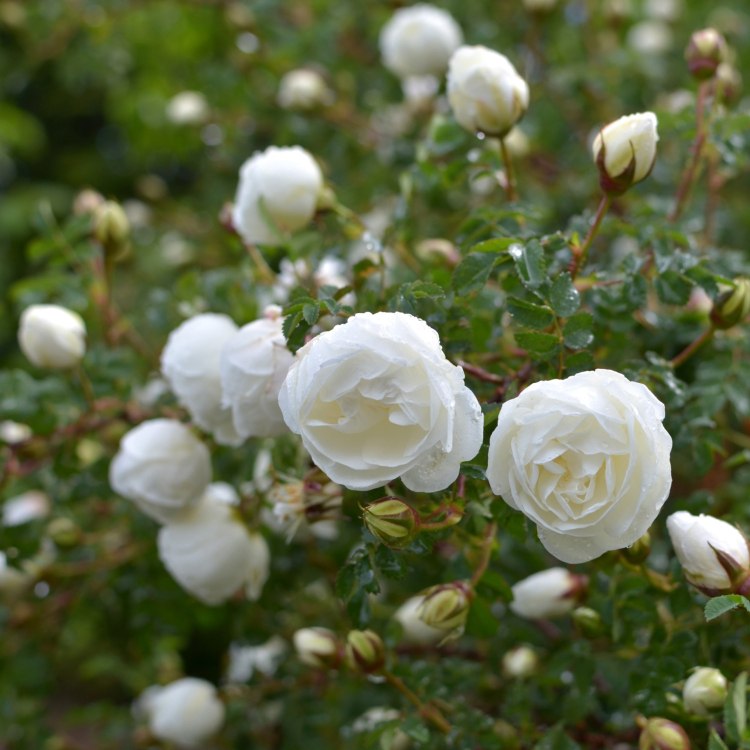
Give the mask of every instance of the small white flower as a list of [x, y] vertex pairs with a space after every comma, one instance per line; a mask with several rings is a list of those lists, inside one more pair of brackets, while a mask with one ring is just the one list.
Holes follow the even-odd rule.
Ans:
[[687, 711], [699, 716], [706, 716], [719, 709], [723, 706], [728, 692], [728, 682], [726, 678], [718, 669], [706, 667], [696, 667], [685, 683], [683, 689], [683, 701]]
[[232, 213], [233, 226], [247, 243], [279, 244], [286, 235], [307, 225], [314, 216], [319, 194], [323, 186], [323, 177], [319, 167], [311, 155], [299, 146], [279, 148], [273, 146], [250, 157], [241, 167], [239, 184]]
[[565, 568], [555, 567], [533, 574], [512, 586], [513, 599], [509, 607], [516, 615], [527, 619], [545, 619], [563, 616], [571, 611], [575, 607], [586, 582], [585, 577], [575, 575]]
[[482, 46], [463, 46], [456, 51], [450, 60], [447, 82], [448, 99], [456, 120], [470, 132], [482, 132], [491, 136], [504, 137], [521, 118], [529, 106], [529, 87], [506, 56]]
[[421, 3], [397, 10], [381, 30], [379, 43], [384, 65], [396, 75], [402, 78], [427, 75], [442, 75], [446, 68], [451, 55], [462, 42], [463, 36], [460, 28], [453, 17], [446, 11], [428, 4]]
[[220, 362], [221, 387], [223, 392], [223, 405], [229, 411], [237, 434], [243, 439], [250, 437], [273, 437], [286, 433], [287, 429], [278, 404], [278, 393], [294, 358], [286, 345], [286, 340], [282, 332], [282, 320], [279, 307], [268, 307], [265, 317], [245, 325], [225, 342]]
[[670, 515], [667, 520], [667, 528], [673, 545], [686, 577], [690, 583], [712, 595], [729, 592], [734, 584], [726, 568], [733, 569], [738, 573], [743, 570], [750, 572], [750, 554], [746, 538], [735, 526], [708, 515], [695, 516], [686, 511], [679, 511]]
[[220, 729], [224, 722], [225, 709], [213, 685], [202, 679], [187, 677], [175, 681], [164, 687], [153, 686], [142, 694], [138, 710], [146, 716], [151, 733], [158, 739], [185, 747], [199, 747]]
[[2, 507], [2, 524], [7, 527], [18, 526], [34, 520], [45, 518], [50, 512], [50, 499], [48, 495], [38, 490], [29, 490], [15, 497], [6, 500]]
[[187, 507], [198, 502], [211, 480], [211, 465], [208, 449], [181, 422], [169, 419], [155, 419], [146, 421], [131, 430], [122, 438], [119, 449], [110, 466], [109, 478], [112, 488], [119, 494], [135, 502], [144, 513], [161, 522], [172, 519]]
[[18, 336], [20, 348], [29, 361], [37, 367], [59, 369], [68, 369], [77, 365], [84, 356], [86, 332], [84, 321], [77, 313], [58, 305], [38, 304], [26, 308], [21, 315]]
[[274, 675], [288, 648], [286, 640], [275, 634], [266, 642], [257, 646], [249, 646], [233, 643], [230, 646], [226, 677], [226, 681], [230, 683], [244, 683], [251, 679], [256, 670], [266, 676]]
[[463, 371], [446, 360], [437, 333], [421, 320], [405, 313], [361, 313], [315, 338], [299, 351], [279, 394], [279, 406], [290, 429], [300, 435], [314, 462], [334, 481], [351, 489], [365, 490], [380, 487], [400, 476], [407, 488], [421, 493], [442, 490], [457, 478], [461, 462], [474, 457], [482, 444], [483, 420], [477, 399], [464, 383]]
[[158, 549], [160, 558], [174, 579], [187, 591], [205, 603], [212, 605], [224, 602], [243, 586], [250, 600], [257, 600], [269, 575], [270, 553], [267, 543], [261, 534], [249, 532], [232, 506], [227, 504], [221, 496], [217, 499], [209, 487], [201, 502], [161, 528], [158, 537]]
[[323, 76], [316, 70], [301, 68], [290, 71], [283, 76], [280, 82], [277, 98], [279, 106], [286, 109], [305, 111], [332, 104], [334, 96]]
[[645, 20], [633, 25], [628, 32], [626, 41], [631, 50], [639, 55], [647, 57], [663, 55], [673, 47], [673, 33], [669, 26], [661, 20]]
[[171, 332], [161, 356], [161, 370], [179, 401], [188, 411], [194, 422], [203, 429], [214, 434], [217, 442], [224, 445], [239, 446], [244, 439], [234, 428], [231, 410], [222, 405], [222, 390], [220, 374], [220, 361], [223, 348], [238, 331], [236, 324], [226, 315], [209, 313], [193, 316]]
[[503, 655], [502, 662], [503, 671], [508, 676], [512, 678], [523, 679], [532, 675], [537, 671], [539, 664], [539, 658], [536, 652], [528, 646], [524, 645], [520, 645], [508, 651]]
[[24, 424], [9, 420], [0, 421], [0, 440], [10, 445], [14, 445], [29, 439], [33, 436], [33, 432], [29, 426]]
[[184, 91], [177, 94], [170, 99], [167, 105], [166, 111], [167, 117], [171, 122], [177, 125], [186, 125], [199, 124], [205, 121], [209, 114], [209, 107], [205, 97], [202, 93], [195, 91]]
[[595, 558], [607, 551], [630, 546], [648, 530], [668, 496], [671, 483], [670, 453], [673, 441], [662, 425], [664, 406], [644, 385], [629, 380], [619, 373], [604, 369], [580, 373], [564, 380], [537, 382], [503, 405], [496, 428], [490, 439], [487, 475], [492, 491], [536, 523], [540, 541], [551, 554], [566, 563], [581, 563]]
[[423, 607], [424, 597], [420, 595], [409, 598], [403, 603], [394, 614], [394, 618], [399, 622], [403, 631], [402, 635], [405, 642], [421, 645], [434, 645], [443, 640], [445, 636], [444, 630], [431, 627], [424, 622], [420, 616]]

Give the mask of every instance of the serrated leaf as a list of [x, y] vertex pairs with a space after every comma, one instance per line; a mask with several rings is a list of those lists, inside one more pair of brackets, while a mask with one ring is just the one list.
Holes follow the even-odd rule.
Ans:
[[706, 604], [704, 608], [704, 613], [706, 621], [711, 621], [731, 610], [741, 606], [750, 612], [750, 600], [738, 594], [731, 594], [712, 598]]
[[591, 314], [585, 312], [581, 312], [574, 315], [567, 320], [563, 328], [564, 343], [568, 348], [575, 349], [583, 349], [589, 346], [592, 342], [594, 337], [592, 329], [593, 325], [593, 318]]
[[459, 296], [465, 296], [473, 292], [479, 291], [486, 284], [498, 258], [497, 253], [471, 253], [463, 259], [455, 269], [452, 280], [453, 288]]
[[545, 307], [511, 296], [508, 300], [508, 310], [519, 325], [537, 330], [546, 328], [554, 322], [554, 316], [551, 310]]
[[517, 242], [516, 238], [506, 237], [501, 238], [495, 238], [483, 241], [476, 244], [470, 248], [472, 253], [498, 253], [506, 251], [510, 246]]
[[411, 715], [404, 720], [400, 725], [400, 729], [413, 740], [419, 744], [423, 744], [429, 740], [429, 730], [422, 720], [418, 716]]
[[303, 316], [308, 325], [312, 326], [316, 323], [319, 317], [320, 309], [318, 304], [312, 303], [308, 303], [303, 306], [302, 313]]
[[548, 297], [550, 305], [556, 314], [561, 317], [569, 317], [577, 311], [580, 305], [580, 294], [574, 285], [571, 277], [569, 273], [565, 272], [558, 275], [554, 280], [551, 285]]
[[528, 289], [537, 290], [546, 280], [546, 265], [543, 248], [537, 240], [532, 240], [525, 244], [515, 243], [509, 250], [511, 256], [514, 260], [521, 281]]
[[693, 286], [693, 282], [684, 275], [673, 270], [667, 270], [658, 277], [655, 281], [655, 289], [660, 300], [666, 304], [677, 305], [683, 305], [688, 302]]
[[743, 739], [747, 724], [747, 672], [741, 672], [733, 683], [724, 706], [724, 719], [727, 738], [734, 744], [740, 743]]
[[553, 352], [558, 348], [559, 340], [557, 336], [553, 334], [534, 332], [519, 332], [515, 334], [516, 343], [519, 347], [534, 355], [546, 356]]

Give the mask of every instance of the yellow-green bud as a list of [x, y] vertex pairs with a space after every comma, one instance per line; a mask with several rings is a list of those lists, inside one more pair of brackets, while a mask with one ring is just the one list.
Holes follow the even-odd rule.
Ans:
[[715, 77], [713, 84], [715, 95], [722, 103], [728, 106], [732, 105], [738, 101], [742, 90], [742, 77], [739, 71], [732, 65], [728, 63], [721, 63], [716, 70]]
[[396, 497], [385, 497], [366, 505], [363, 509], [363, 519], [367, 528], [379, 541], [388, 546], [397, 548], [406, 546], [413, 540], [419, 529], [419, 514], [409, 505]]
[[601, 635], [603, 631], [603, 624], [600, 614], [595, 610], [589, 607], [577, 607], [571, 614], [572, 620], [584, 636], [591, 638]]
[[108, 254], [116, 254], [125, 249], [130, 232], [130, 226], [128, 218], [121, 206], [113, 201], [106, 201], [94, 211], [94, 236]]
[[639, 750], [690, 750], [691, 744], [686, 732], [679, 724], [662, 717], [655, 717], [648, 719], [640, 716], [638, 723], [641, 728], [641, 733], [639, 739]]
[[418, 614], [421, 620], [430, 627], [443, 631], [446, 635], [444, 640], [450, 640], [460, 637], [464, 629], [473, 592], [463, 580], [451, 583], [438, 585], [426, 590]]
[[683, 703], [689, 712], [699, 716], [706, 716], [722, 707], [728, 694], [728, 685], [726, 677], [717, 669], [708, 667], [696, 667], [683, 686]]
[[81, 542], [83, 535], [81, 529], [72, 519], [61, 517], [52, 520], [47, 526], [46, 531], [46, 535], [59, 547], [73, 547]]
[[693, 33], [685, 51], [685, 57], [690, 73], [697, 79], [704, 80], [712, 77], [726, 55], [727, 46], [724, 37], [715, 28], [704, 28]]
[[750, 279], [740, 278], [735, 281], [734, 288], [725, 291], [717, 298], [710, 316], [714, 327], [723, 330], [728, 329], [742, 322], [750, 313]]
[[620, 554], [623, 559], [629, 563], [637, 565], [645, 561], [649, 556], [651, 549], [651, 535], [647, 532], [638, 539], [630, 546], [621, 550]]
[[385, 648], [380, 636], [371, 630], [351, 630], [347, 637], [346, 652], [347, 662], [351, 668], [367, 673], [377, 672], [385, 665]]

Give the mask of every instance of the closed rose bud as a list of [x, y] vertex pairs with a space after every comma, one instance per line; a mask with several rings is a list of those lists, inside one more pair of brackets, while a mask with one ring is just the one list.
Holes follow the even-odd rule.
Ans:
[[503, 671], [508, 677], [522, 679], [531, 676], [537, 671], [539, 664], [539, 660], [538, 656], [534, 650], [528, 646], [522, 645], [514, 648], [505, 653], [502, 659], [502, 663]]
[[645, 112], [622, 117], [604, 127], [595, 138], [592, 149], [593, 157], [599, 171], [601, 188], [606, 194], [617, 195], [623, 193], [633, 185], [643, 180], [650, 174], [656, 159], [656, 144], [658, 139], [656, 115], [652, 112]]
[[513, 599], [509, 607], [518, 616], [529, 619], [544, 619], [562, 616], [572, 611], [585, 592], [587, 584], [586, 576], [576, 575], [564, 568], [556, 567], [531, 575], [512, 586]]
[[220, 729], [224, 721], [225, 709], [214, 686], [205, 680], [187, 677], [176, 681], [164, 687], [149, 688], [140, 702], [140, 710], [147, 718], [150, 731], [157, 739], [190, 748], [203, 746], [206, 741]]
[[690, 73], [696, 78], [701, 80], [711, 78], [726, 55], [727, 47], [724, 37], [715, 28], [706, 28], [693, 33], [685, 51], [685, 56]]
[[461, 581], [438, 585], [429, 589], [424, 593], [419, 615], [423, 623], [429, 627], [443, 632], [443, 641], [452, 640], [459, 637], [463, 632], [467, 618], [472, 595], [471, 590], [465, 582]]
[[728, 681], [718, 669], [706, 667], [696, 667], [683, 686], [683, 701], [687, 711], [700, 716], [705, 716], [723, 706], [728, 693]]
[[408, 545], [414, 538], [419, 529], [419, 515], [411, 506], [395, 497], [386, 497], [369, 504], [363, 508], [363, 519], [367, 528], [379, 541], [388, 546], [397, 548]]
[[429, 626], [421, 619], [420, 614], [424, 599], [423, 595], [410, 598], [394, 613], [394, 617], [402, 627], [402, 633], [404, 641], [414, 644], [427, 646], [436, 644], [443, 639], [445, 634], [443, 630]]
[[280, 82], [277, 98], [278, 103], [282, 108], [291, 110], [308, 111], [331, 104], [333, 100], [333, 94], [322, 75], [313, 69], [301, 69], [291, 70], [283, 76]]
[[347, 664], [353, 669], [359, 670], [365, 673], [378, 672], [385, 665], [385, 647], [379, 635], [371, 630], [351, 630], [347, 636], [346, 651]]
[[79, 526], [72, 519], [61, 517], [52, 520], [47, 526], [45, 531], [46, 535], [59, 547], [66, 548], [70, 548], [75, 546], [81, 542], [83, 538], [83, 533]]
[[296, 631], [293, 636], [293, 643], [300, 661], [309, 666], [317, 668], [336, 668], [341, 664], [343, 647], [335, 633], [325, 627], [308, 627]]
[[603, 624], [601, 616], [597, 611], [589, 607], [577, 607], [572, 611], [571, 618], [578, 629], [585, 637], [594, 638], [602, 634], [603, 630]]
[[728, 106], [735, 104], [739, 100], [742, 90], [742, 77], [738, 70], [732, 65], [728, 63], [721, 63], [716, 70], [715, 78], [713, 83], [715, 94], [722, 103]]
[[205, 445], [199, 441], [187, 427], [178, 421], [169, 419], [152, 419], [144, 422], [132, 429], [122, 438], [119, 449], [110, 466], [109, 478], [112, 488], [119, 494], [136, 503], [142, 512], [161, 522], [165, 522], [178, 516], [186, 507], [196, 504], [206, 490], [211, 479], [211, 466], [209, 453]]
[[454, 53], [450, 60], [447, 81], [447, 92], [450, 105], [456, 119], [462, 126], [473, 133], [481, 132], [491, 136], [503, 138], [521, 118], [529, 106], [529, 87], [512, 64], [504, 55], [482, 46], [462, 46]]
[[383, 63], [388, 69], [401, 78], [430, 75], [440, 76], [444, 73], [451, 55], [462, 42], [462, 31], [454, 19], [447, 11], [428, 4], [421, 3], [397, 10], [381, 30], [379, 42]]
[[712, 322], [715, 328], [725, 330], [743, 322], [750, 313], [750, 279], [744, 278], [737, 278], [734, 287], [721, 293], [717, 298], [710, 316]]
[[695, 516], [685, 511], [678, 511], [667, 518], [667, 528], [674, 548], [686, 578], [694, 586], [709, 596], [731, 592], [735, 584], [745, 578], [750, 570], [750, 554], [746, 539], [740, 531], [730, 524], [708, 515]]
[[116, 255], [126, 247], [130, 232], [130, 223], [124, 209], [115, 201], [106, 201], [94, 211], [93, 226], [94, 236], [108, 254]]
[[621, 557], [626, 561], [632, 564], [637, 565], [645, 561], [649, 556], [651, 549], [651, 538], [648, 531], [630, 546], [623, 549], [620, 552]]
[[639, 750], [691, 750], [690, 741], [684, 729], [678, 724], [665, 718], [657, 717], [646, 719], [642, 717], [638, 721], [641, 731], [639, 738]]
[[299, 146], [279, 148], [272, 146], [262, 152], [257, 152], [241, 166], [239, 183], [232, 212], [232, 220], [235, 231], [248, 243], [278, 244], [284, 240], [286, 235], [307, 225], [315, 214], [319, 194], [323, 186], [323, 177], [319, 167], [311, 155]]
[[83, 320], [77, 313], [57, 305], [40, 304], [27, 307], [21, 315], [18, 338], [20, 348], [31, 363], [38, 367], [56, 369], [68, 369], [77, 365], [83, 357], [85, 352], [86, 327]]

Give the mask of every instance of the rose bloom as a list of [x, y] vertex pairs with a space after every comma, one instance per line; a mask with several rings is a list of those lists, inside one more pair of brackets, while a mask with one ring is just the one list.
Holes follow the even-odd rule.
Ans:
[[59, 305], [40, 304], [27, 307], [21, 315], [18, 333], [19, 346], [31, 363], [38, 367], [56, 369], [67, 369], [76, 366], [84, 356], [86, 332], [84, 321], [77, 313]]
[[402, 78], [430, 75], [442, 75], [446, 68], [451, 55], [462, 42], [462, 31], [454, 19], [447, 11], [428, 4], [421, 3], [408, 7], [398, 9], [381, 30], [379, 42], [384, 65], [395, 74]]
[[650, 527], [667, 497], [671, 484], [670, 453], [673, 441], [662, 425], [664, 406], [644, 385], [630, 381], [618, 372], [602, 369], [578, 374], [567, 379], [537, 382], [503, 405], [497, 425], [490, 439], [487, 477], [493, 491], [536, 523], [540, 541], [551, 554], [567, 563], [580, 563], [593, 559], [608, 551], [632, 545]]
[[288, 427], [299, 435], [317, 465], [335, 482], [356, 490], [372, 490], [400, 477], [409, 489], [419, 492], [441, 491], [457, 478], [461, 462], [473, 458], [482, 444], [483, 418], [477, 399], [465, 385], [463, 371], [446, 360], [437, 333], [423, 321], [407, 313], [358, 313], [345, 323], [316, 337], [298, 352], [280, 392], [279, 403]]
[[222, 406], [222, 391], [220, 377], [220, 360], [222, 349], [238, 330], [236, 324], [225, 314], [205, 313], [191, 317], [170, 333], [161, 357], [161, 370], [181, 404], [187, 409], [194, 422], [203, 429], [213, 433], [217, 442], [224, 445], [238, 446], [243, 440], [234, 428], [231, 410]]
[[506, 56], [482, 46], [462, 46], [454, 53], [450, 60], [447, 79], [447, 94], [450, 105], [456, 119], [464, 128], [472, 132], [481, 131], [491, 136], [504, 137], [521, 118], [529, 105], [529, 87]]
[[555, 567], [533, 574], [512, 586], [513, 599], [509, 608], [518, 616], [529, 619], [543, 619], [563, 616], [573, 610], [585, 588], [586, 582], [585, 577], [576, 575], [564, 568]]
[[323, 176], [313, 157], [304, 149], [298, 146], [279, 148], [272, 146], [262, 152], [256, 153], [243, 164], [240, 170], [240, 179], [232, 212], [232, 220], [235, 230], [247, 243], [277, 244], [284, 239], [285, 234], [296, 231], [308, 224], [315, 214], [318, 196], [323, 186]]

